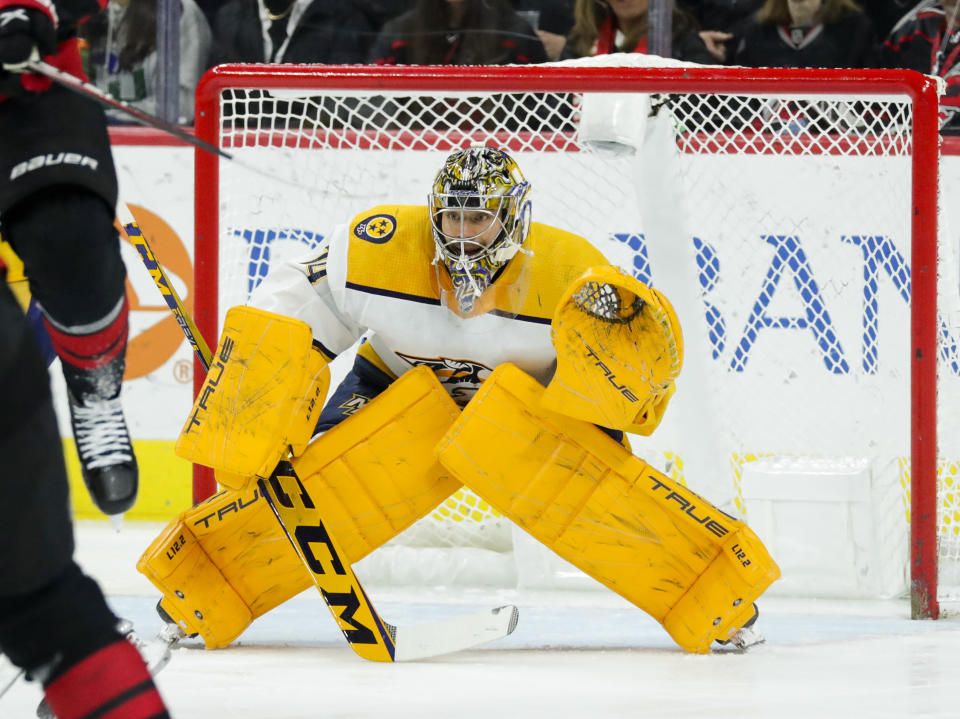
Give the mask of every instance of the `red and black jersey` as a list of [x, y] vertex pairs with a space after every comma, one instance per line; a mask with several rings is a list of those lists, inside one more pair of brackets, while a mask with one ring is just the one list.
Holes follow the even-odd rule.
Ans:
[[947, 84], [947, 92], [942, 104], [960, 106], [960, 16], [956, 17], [953, 23], [937, 0], [924, 0], [900, 20], [894, 27], [882, 47], [882, 62], [885, 67], [911, 69], [927, 74], [934, 74], [943, 77]]
[[753, 67], [865, 68], [874, 67], [879, 63], [876, 54], [876, 39], [870, 18], [861, 12], [850, 12], [836, 22], [814, 24], [807, 27], [795, 27], [759, 22], [753, 18], [736, 28], [731, 64]]
[[[485, 26], [443, 30], [437, 27], [420, 27], [416, 10], [409, 11], [386, 23], [370, 51], [368, 62], [389, 65], [432, 64], [440, 65], [533, 64], [547, 62], [546, 50], [531, 26], [510, 8], [502, 6], [491, 11], [484, 18]], [[487, 42], [477, 42], [477, 38], [484, 38]]]
[[[57, 29], [58, 48], [56, 54], [41, 58], [47, 63], [76, 76], [85, 79], [76, 33], [77, 23], [106, 7], [108, 0], [0, 0], [0, 9], [11, 7], [22, 7], [36, 10], [43, 13], [49, 17]], [[25, 89], [33, 91], [40, 91], [48, 89], [52, 81], [48, 78], [24, 73], [21, 80]], [[0, 101], [7, 98], [0, 96]]]
[[[675, 13], [672, 27], [671, 54], [673, 59], [704, 64], [714, 64], [718, 61], [712, 56], [698, 33], [696, 26], [683, 16]], [[595, 55], [601, 55], [622, 52], [648, 54], [648, 37], [643, 35], [633, 48], [617, 46], [618, 31], [611, 15], [602, 20], [598, 28]]]

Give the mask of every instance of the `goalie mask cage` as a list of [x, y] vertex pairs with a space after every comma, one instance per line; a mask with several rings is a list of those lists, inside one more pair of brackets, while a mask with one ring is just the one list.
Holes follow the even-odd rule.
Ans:
[[[938, 81], [912, 72], [641, 66], [658, 58], [618, 55], [619, 68], [576, 63], [531, 67], [220, 66], [206, 75], [197, 90], [197, 135], [229, 153], [236, 161], [196, 152], [196, 323], [209, 341], [216, 340], [227, 308], [244, 302], [273, 262], [311, 252], [335, 226], [380, 203], [424, 204], [434, 175], [449, 152], [472, 143], [492, 144], [511, 152], [532, 186], [533, 219], [584, 235], [618, 265], [667, 294], [681, 315], [686, 354], [677, 392], [661, 426], [650, 438], [632, 437], [634, 453], [752, 524], [785, 571], [778, 584], [801, 594], [911, 597], [914, 617], [937, 617], [941, 603], [960, 592], [960, 446], [948, 440], [958, 437], [957, 256], [950, 243], [938, 242]], [[507, 576], [523, 586], [545, 561], [505, 521], [469, 491], [462, 490], [399, 538], [367, 559], [402, 582], [411, 561], [430, 568], [455, 550], [472, 557], [509, 555]], [[210, 472], [196, 471], [195, 499], [215, 490]], [[483, 575], [482, 558], [462, 565], [468, 581]], [[839, 564], [853, 580], [822, 575]], [[457, 581], [428, 569], [424, 581]], [[406, 560], [417, 549], [429, 559]]]

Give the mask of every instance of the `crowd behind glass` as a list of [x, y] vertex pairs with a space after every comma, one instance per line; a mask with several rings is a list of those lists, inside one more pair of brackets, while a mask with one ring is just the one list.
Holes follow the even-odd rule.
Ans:
[[[178, 0], [168, 6], [179, 13], [179, 122], [193, 123], [193, 93], [201, 75], [213, 65], [229, 62], [459, 65], [535, 63], [619, 52], [649, 53], [650, 5], [665, 0]], [[905, 68], [942, 76], [947, 84], [945, 131], [958, 122], [950, 121], [952, 107], [960, 107], [960, 26], [957, 15], [959, 0], [872, 0], [862, 6], [853, 0], [674, 0], [668, 41], [673, 58], [700, 63], [758, 67]], [[91, 80], [116, 98], [156, 115], [157, 82], [165, 81], [156, 50], [159, 0], [111, 0], [107, 9], [81, 27], [86, 70]], [[115, 114], [110, 121], [123, 122], [123, 115]]]

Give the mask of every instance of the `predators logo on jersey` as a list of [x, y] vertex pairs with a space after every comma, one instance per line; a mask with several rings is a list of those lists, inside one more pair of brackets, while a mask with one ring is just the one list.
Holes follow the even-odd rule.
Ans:
[[475, 361], [446, 358], [445, 357], [433, 358], [416, 357], [397, 352], [396, 355], [414, 367], [421, 365], [428, 367], [433, 372], [452, 398], [458, 405], [462, 406], [470, 400], [484, 381], [492, 373], [492, 368]]
[[303, 263], [308, 281], [313, 285], [327, 277], [327, 263], [329, 251], [329, 247], [325, 247], [320, 255], [315, 258]]
[[397, 222], [394, 216], [387, 214], [376, 214], [357, 223], [354, 227], [354, 232], [357, 237], [366, 241], [376, 244], [383, 244], [389, 241], [393, 236], [397, 227]]

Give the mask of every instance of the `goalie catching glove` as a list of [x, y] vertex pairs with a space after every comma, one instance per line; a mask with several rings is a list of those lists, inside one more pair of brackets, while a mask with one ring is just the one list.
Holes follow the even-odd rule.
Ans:
[[675, 380], [681, 370], [683, 347], [679, 321], [671, 305], [660, 293], [610, 265], [590, 269], [570, 286], [561, 299], [552, 322], [552, 337], [557, 356], [557, 370], [542, 399], [545, 408], [605, 427], [648, 435], [656, 428], [675, 389]]

